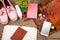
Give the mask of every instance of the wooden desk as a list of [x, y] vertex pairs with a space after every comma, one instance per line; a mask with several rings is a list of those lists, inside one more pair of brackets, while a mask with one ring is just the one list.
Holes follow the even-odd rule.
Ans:
[[[23, 26], [21, 25], [26, 26], [32, 26], [36, 28], [37, 27], [34, 22], [33, 20], [23, 21], [25, 19], [18, 19], [18, 20], [14, 22], [10, 21], [9, 21], [8, 25], [14, 25]], [[37, 36], [37, 40], [60, 40], [60, 31], [57, 32], [53, 34], [48, 37], [41, 36], [39, 31], [38, 30]], [[0, 24], [0, 40], [1, 40], [3, 31], [4, 25]], [[17, 0], [10, 0], [12, 1], [13, 5], [15, 5], [15, 1]], [[36, 2], [36, 0], [33, 0], [30, 2], [34, 2], [32, 1]], [[39, 0], [39, 1], [40, 1], [41, 0]], [[13, 2], [14, 1], [14, 4]]]
[[[14, 22], [10, 21], [9, 21], [8, 25], [14, 25], [23, 26], [21, 25], [26, 26], [32, 26], [36, 28], [37, 27], [34, 22], [33, 20], [24, 21], [24, 19], [19, 19], [19, 20]], [[37, 36], [37, 40], [59, 40], [60, 39], [60, 35], [59, 37], [60, 34], [60, 31], [57, 32], [53, 34], [48, 37], [41, 36], [39, 31], [38, 30]], [[0, 40], [1, 40], [2, 36], [2, 32], [3, 32], [4, 25], [1, 25], [0, 23]]]

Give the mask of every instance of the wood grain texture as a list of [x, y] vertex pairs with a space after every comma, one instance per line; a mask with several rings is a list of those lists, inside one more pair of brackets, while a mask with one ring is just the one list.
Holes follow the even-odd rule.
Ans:
[[[13, 22], [14, 21], [9, 21], [8, 25], [12, 25], [25, 26], [33, 26], [37, 28], [37, 27], [34, 22], [35, 21], [31, 20], [24, 21], [24, 19], [18, 19], [17, 21]], [[39, 31], [38, 30], [37, 36], [37, 40], [60, 40], [60, 31], [57, 32], [53, 34], [48, 37], [41, 36]], [[4, 27], [4, 25], [0, 24], [0, 40], [1, 40]], [[11, 0], [14, 6], [16, 3], [14, 3], [18, 0]], [[35, 2], [39, 0], [37, 0], [33, 0], [30, 2]]]
[[[36, 29], [37, 27], [34, 22], [35, 21], [31, 20], [24, 21], [24, 19], [20, 19], [14, 22], [10, 21], [9, 21], [8, 25], [12, 25], [25, 26], [34, 26]], [[48, 37], [45, 37], [39, 34], [41, 33], [38, 31], [37, 36], [37, 40], [59, 40], [60, 38], [60, 31], [57, 32], [53, 34]], [[1, 40], [4, 27], [4, 25], [0, 24], [0, 40]]]

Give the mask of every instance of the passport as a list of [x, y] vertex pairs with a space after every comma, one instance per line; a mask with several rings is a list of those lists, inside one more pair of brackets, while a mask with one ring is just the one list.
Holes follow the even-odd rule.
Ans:
[[22, 40], [26, 34], [28, 32], [23, 29], [19, 27], [18, 28], [13, 35], [12, 34], [11, 40]]

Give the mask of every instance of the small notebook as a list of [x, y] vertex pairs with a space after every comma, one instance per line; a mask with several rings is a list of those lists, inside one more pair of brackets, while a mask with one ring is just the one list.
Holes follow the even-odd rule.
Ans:
[[12, 34], [11, 40], [22, 40], [27, 33], [27, 31], [19, 27], [18, 28], [13, 35]]
[[37, 18], [37, 16], [38, 4], [34, 3], [29, 3], [28, 8], [27, 14], [27, 18]]

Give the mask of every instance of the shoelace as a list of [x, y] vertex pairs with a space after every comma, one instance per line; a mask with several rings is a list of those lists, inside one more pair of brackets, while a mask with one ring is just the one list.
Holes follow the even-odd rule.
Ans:
[[14, 11], [14, 10], [9, 7], [11, 6], [7, 6], [7, 8], [9, 12]]
[[2, 16], [5, 12], [6, 14], [6, 11], [3, 7], [1, 10], [1, 14]]

